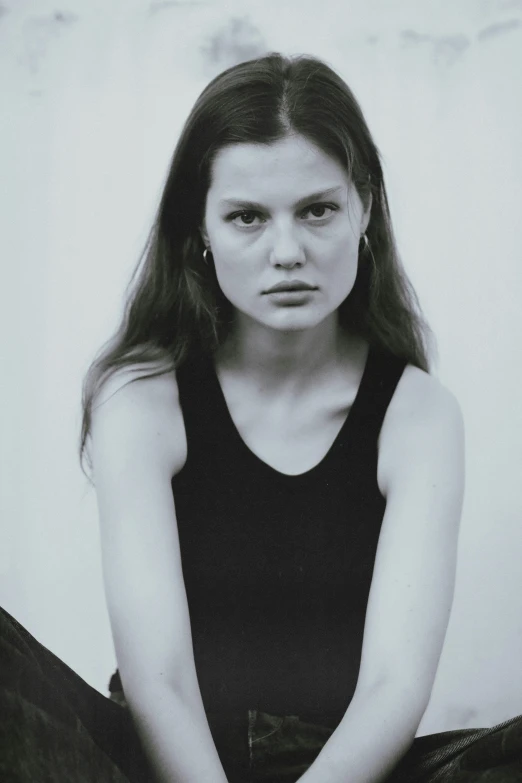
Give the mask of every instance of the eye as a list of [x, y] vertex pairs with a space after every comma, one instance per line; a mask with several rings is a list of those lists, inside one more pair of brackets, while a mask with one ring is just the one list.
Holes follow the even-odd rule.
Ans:
[[[333, 204], [320, 203], [316, 203], [309, 206], [303, 210], [303, 216], [309, 215], [313, 218], [316, 218], [318, 223], [321, 219], [325, 219], [331, 216], [339, 208]], [[317, 222], [312, 220], [311, 222]]]
[[257, 213], [252, 210], [243, 210], [243, 211], [234, 213], [229, 216], [228, 220], [232, 222], [236, 225], [246, 227], [255, 225], [259, 224], [254, 222], [257, 218], [261, 219], [258, 213]]

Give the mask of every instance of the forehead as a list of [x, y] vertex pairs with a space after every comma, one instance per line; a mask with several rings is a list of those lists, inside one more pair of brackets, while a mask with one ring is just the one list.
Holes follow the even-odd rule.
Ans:
[[241, 196], [259, 200], [278, 197], [300, 197], [306, 192], [325, 190], [340, 185], [348, 185], [350, 180], [346, 171], [339, 163], [310, 141], [299, 135], [293, 135], [269, 144], [239, 143], [225, 147], [218, 152], [213, 162], [211, 173], [211, 183], [208, 194], [209, 198], [224, 198]]

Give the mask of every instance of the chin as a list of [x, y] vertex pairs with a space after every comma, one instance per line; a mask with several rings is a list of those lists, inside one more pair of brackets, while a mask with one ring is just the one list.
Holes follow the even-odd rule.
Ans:
[[335, 312], [336, 308], [332, 309], [323, 307], [298, 306], [275, 308], [270, 311], [253, 308], [240, 309], [235, 305], [236, 325], [242, 324], [248, 329], [249, 325], [281, 333], [301, 332], [313, 329], [319, 326]]
[[299, 308], [286, 308], [265, 322], [266, 326], [281, 332], [295, 332], [308, 330], [318, 326], [324, 320], [327, 315], [318, 316], [317, 313], [306, 312], [304, 308]]

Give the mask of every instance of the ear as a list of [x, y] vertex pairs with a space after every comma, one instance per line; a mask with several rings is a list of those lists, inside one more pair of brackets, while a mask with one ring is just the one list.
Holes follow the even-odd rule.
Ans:
[[206, 230], [205, 222], [203, 220], [203, 222], [199, 229], [202, 240], [206, 248], [210, 248], [210, 244], [207, 231]]
[[372, 204], [373, 202], [371, 192], [368, 197], [368, 202], [363, 214], [361, 221], [361, 235], [365, 233], [367, 229], [370, 220]]

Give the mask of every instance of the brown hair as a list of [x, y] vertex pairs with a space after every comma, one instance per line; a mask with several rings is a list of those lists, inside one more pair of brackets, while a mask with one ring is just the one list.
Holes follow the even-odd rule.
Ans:
[[212, 80], [198, 98], [186, 122], [174, 152], [157, 213], [141, 257], [130, 284], [122, 322], [111, 340], [105, 344], [85, 375], [82, 398], [83, 414], [80, 443], [81, 462], [90, 430], [93, 401], [105, 381], [119, 368], [144, 363], [149, 366], [148, 377], [165, 373], [178, 367], [192, 351], [212, 351], [221, 342], [233, 315], [231, 306], [220, 290], [212, 265], [203, 264], [200, 230], [213, 159], [218, 151], [228, 145], [246, 142], [269, 144], [293, 132], [303, 135], [345, 167], [365, 205], [372, 199], [371, 215], [366, 234], [370, 244], [361, 246], [360, 254], [371, 253], [370, 263], [360, 263], [353, 290], [339, 308], [340, 322], [369, 341], [423, 369], [428, 370], [427, 345], [429, 331], [421, 315], [416, 297], [399, 259], [393, 234], [379, 153], [355, 97], [344, 81], [327, 65], [313, 56], [285, 57], [275, 53], [231, 67]]

